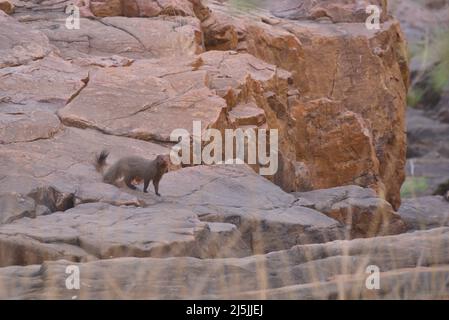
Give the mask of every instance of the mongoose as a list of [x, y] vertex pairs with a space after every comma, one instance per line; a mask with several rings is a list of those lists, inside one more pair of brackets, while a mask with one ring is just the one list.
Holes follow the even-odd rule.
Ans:
[[[158, 191], [159, 187], [159, 183], [162, 177], [168, 170], [168, 164], [163, 155], [158, 155], [155, 159], [151, 161], [141, 157], [135, 156], [125, 157], [119, 160], [110, 167], [103, 176], [103, 181], [110, 184], [115, 184], [118, 179], [124, 178], [125, 183], [130, 189], [134, 190], [137, 188], [131, 183], [134, 181], [144, 181], [144, 188], [143, 190], [146, 194], [150, 181], [153, 181], [156, 196], [160, 196]], [[106, 165], [106, 160], [109, 154], [105, 149], [100, 154], [96, 156], [96, 167], [97, 171], [103, 174], [103, 170]]]

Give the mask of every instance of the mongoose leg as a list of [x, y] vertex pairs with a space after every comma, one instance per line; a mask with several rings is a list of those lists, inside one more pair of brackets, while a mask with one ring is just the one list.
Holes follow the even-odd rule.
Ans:
[[144, 187], [143, 191], [144, 193], [148, 193], [148, 191], [147, 191], [150, 181], [150, 179], [145, 179], [144, 182]]
[[153, 180], [154, 190], [155, 188], [155, 193], [157, 196], [161, 196], [158, 191], [159, 187], [159, 180]]
[[133, 178], [128, 176], [128, 177], [125, 178], [125, 182], [128, 187], [133, 190], [136, 190], [137, 189], [136, 186], [135, 186], [132, 184]]

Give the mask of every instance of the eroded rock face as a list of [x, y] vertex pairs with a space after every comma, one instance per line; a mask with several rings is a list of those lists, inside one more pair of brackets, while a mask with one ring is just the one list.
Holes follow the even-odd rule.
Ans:
[[297, 204], [319, 211], [346, 225], [350, 237], [363, 237], [371, 235], [384, 235], [401, 233], [406, 231], [406, 226], [399, 215], [395, 213], [390, 204], [384, 200], [378, 198], [374, 190], [363, 188], [356, 186], [350, 186], [346, 187], [340, 187], [323, 190], [319, 190], [294, 194], [298, 199]]
[[193, 6], [191, 2], [187, 0], [151, 0], [147, 1], [141, 0], [90, 0], [89, 3], [91, 12], [98, 17], [118, 16], [137, 17], [153, 17], [161, 15], [194, 16]]
[[282, 0], [272, 5], [274, 16], [296, 20], [305, 19], [310, 19], [329, 18], [333, 23], [348, 22], [365, 22], [372, 12], [366, 12], [367, 5], [376, 5], [379, 9], [381, 21], [387, 20], [387, 1], [385, 0], [370, 1], [348, 0], [340, 1], [318, 0], [307, 0], [303, 1], [299, 0]]
[[429, 196], [425, 197], [421, 197], [410, 199], [405, 199], [398, 212], [399, 214], [410, 229], [417, 230], [424, 230], [441, 227], [449, 225], [449, 206], [447, 200], [442, 197], [444, 196]]
[[[79, 299], [112, 299], [116, 298], [153, 299], [430, 299], [444, 299], [448, 297], [449, 264], [448, 227], [431, 230], [386, 237], [300, 246], [268, 254], [238, 259], [204, 259], [186, 258], [157, 259], [151, 258], [141, 259], [133, 258], [104, 260], [77, 264], [83, 277], [78, 295]], [[26, 299], [53, 299], [58, 298], [71, 299], [73, 293], [64, 286], [66, 266], [74, 262], [59, 261], [24, 267], [15, 266], [0, 269], [0, 297]], [[366, 270], [369, 265], [380, 266], [381, 290], [369, 290], [366, 286]], [[440, 248], [440, 254], [435, 254], [434, 248]]]
[[39, 31], [31, 30], [17, 22], [14, 18], [9, 17], [0, 10], [0, 68], [15, 66], [35, 60], [40, 59], [48, 55], [52, 50], [47, 37]]
[[[380, 32], [364, 30], [364, 1], [306, 2], [305, 12], [289, 12], [295, 20], [272, 17], [233, 16], [211, 4], [212, 11], [198, 0], [118, 1], [78, 1], [83, 16], [98, 19], [81, 18], [81, 30], [65, 29], [65, 1], [25, 2], [17, 1], [17, 11], [11, 18], [0, 12], [0, 243], [0, 296], [25, 298], [66, 297], [56, 286], [65, 275], [65, 260], [80, 264], [86, 277], [80, 297], [114, 298], [118, 289], [120, 297], [153, 298], [207, 298], [272, 297], [317, 298], [372, 297], [363, 287], [355, 293], [347, 288], [365, 285], [367, 264], [379, 264], [386, 280], [385, 290], [374, 297], [394, 297], [412, 277], [419, 277], [417, 296], [445, 291], [428, 286], [430, 277], [438, 277], [445, 285], [447, 276], [446, 229], [365, 240], [349, 239], [404, 232], [404, 225], [391, 206], [397, 208], [405, 154], [403, 109], [408, 76], [403, 37], [396, 21], [384, 19]], [[93, 163], [95, 155], [103, 149], [109, 150], [108, 166], [122, 156], [136, 155], [151, 159], [170, 152], [169, 134], [176, 128], [191, 129], [193, 120], [202, 120], [202, 128], [279, 129], [279, 171], [266, 179], [257, 174], [259, 167], [219, 165], [182, 168], [172, 166], [159, 185], [162, 197], [155, 196], [152, 186], [145, 195], [140, 184], [134, 192], [119, 182], [116, 186], [105, 184]], [[293, 194], [284, 191], [307, 191], [346, 185], [352, 186]], [[118, 284], [102, 280], [109, 275], [103, 270], [110, 270]], [[439, 239], [443, 246], [434, 257], [431, 253]], [[333, 23], [319, 23], [312, 20], [327, 16]], [[139, 280], [130, 293], [130, 275]]]
[[[408, 85], [408, 66], [406, 44], [398, 23], [394, 19], [385, 20], [379, 31], [368, 30], [363, 22], [356, 22], [341, 24], [331, 23], [321, 24], [300, 20], [283, 20], [263, 17], [262, 22], [243, 17], [223, 18], [223, 9], [217, 5], [211, 7], [220, 11], [220, 15], [212, 13], [205, 21], [212, 20], [216, 22], [202, 23], [206, 37], [206, 48], [209, 43], [211, 48], [232, 48], [241, 52], [247, 52], [267, 62], [291, 72], [292, 81], [287, 94], [287, 103], [280, 99], [280, 104], [286, 110], [282, 127], [287, 128], [285, 134], [280, 134], [283, 140], [289, 141], [290, 148], [282, 150], [288, 172], [279, 182], [286, 190], [301, 190], [299, 184], [292, 181], [308, 179], [306, 175], [299, 178], [295, 173], [295, 163], [303, 163], [312, 172], [311, 164], [301, 151], [306, 139], [302, 134], [309, 129], [301, 121], [301, 116], [312, 116], [319, 99], [328, 99], [329, 110], [341, 114], [353, 113], [353, 117], [348, 117], [340, 122], [357, 131], [356, 136], [371, 136], [353, 143], [357, 150], [372, 149], [360, 158], [369, 158], [370, 165], [356, 169], [352, 176], [356, 184], [366, 187], [373, 187], [397, 209], [400, 204], [399, 190], [405, 177], [404, 173], [406, 142], [404, 130], [405, 124], [406, 93]], [[335, 181], [341, 179], [334, 174], [333, 166], [321, 165], [322, 178], [317, 179], [311, 174], [309, 183], [303, 184], [314, 188], [327, 188], [341, 185]], [[344, 149], [333, 150], [336, 159], [348, 159], [348, 151]], [[339, 145], [338, 137], [328, 135], [330, 145]], [[321, 144], [314, 144], [309, 153], [320, 153]], [[365, 122], [354, 127], [354, 117], [361, 118]], [[329, 6], [342, 7], [342, 3], [322, 2]], [[355, 167], [351, 160], [340, 167]], [[348, 1], [347, 6], [354, 6], [354, 1]], [[238, 38], [238, 43], [235, 47], [234, 38]], [[268, 127], [273, 127], [268, 120]]]

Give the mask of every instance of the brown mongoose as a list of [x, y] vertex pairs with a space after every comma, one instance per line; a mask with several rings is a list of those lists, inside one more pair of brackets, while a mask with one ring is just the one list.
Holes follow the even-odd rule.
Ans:
[[[135, 156], [131, 156], [122, 158], [113, 164], [103, 175], [103, 181], [110, 184], [115, 184], [118, 179], [124, 178], [124, 181], [130, 189], [134, 190], [137, 188], [131, 183], [134, 181], [144, 181], [144, 188], [143, 190], [146, 194], [150, 181], [153, 181], [156, 196], [160, 196], [158, 191], [159, 187], [159, 183], [162, 177], [168, 170], [168, 164], [163, 155], [158, 155], [155, 159], [151, 161], [141, 157]], [[97, 171], [103, 174], [104, 167], [106, 166], [106, 160], [109, 154], [105, 149], [100, 154], [96, 156], [96, 161], [95, 163]]]

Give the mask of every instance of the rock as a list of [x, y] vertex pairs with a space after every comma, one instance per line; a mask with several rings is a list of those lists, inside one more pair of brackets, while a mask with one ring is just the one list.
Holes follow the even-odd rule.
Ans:
[[132, 195], [121, 190], [112, 185], [107, 184], [103, 183], [87, 183], [80, 186], [76, 191], [74, 195], [76, 199], [77, 204], [82, 203], [98, 203], [96, 202], [108, 203], [115, 206], [144, 206], [145, 202], [136, 196]]
[[[132, 19], [120, 17], [103, 18], [101, 23], [123, 31], [132, 36], [140, 42], [147, 52], [151, 53], [151, 58], [161, 57], [165, 58], [172, 57], [191, 56], [204, 52], [203, 46], [201, 28], [199, 21], [195, 18], [189, 17], [171, 17], [160, 19], [144, 19], [134, 18]], [[165, 35], [161, 38], [161, 34]]]
[[445, 226], [449, 226], [449, 207], [447, 201], [441, 196], [429, 196], [425, 197], [421, 197], [410, 199], [405, 199], [401, 207], [398, 212], [402, 218], [411, 230], [425, 230]]
[[298, 199], [297, 204], [303, 206], [319, 211], [336, 220], [341, 222], [346, 226], [349, 237], [368, 237], [378, 235], [398, 234], [406, 230], [405, 225], [400, 216], [396, 214], [389, 203], [379, 198], [374, 190], [355, 186], [349, 186], [345, 187], [340, 187], [323, 190], [319, 190], [302, 193], [294, 193]]
[[[405, 42], [398, 23], [390, 20], [382, 25], [381, 31], [373, 32], [357, 24], [334, 25], [330, 24], [321, 25], [308, 22], [291, 22], [281, 26], [302, 41], [301, 54], [303, 58], [296, 64], [280, 55], [270, 55], [271, 50], [251, 52], [263, 60], [274, 57], [277, 61], [268, 61], [282, 67], [286, 65], [292, 73], [296, 86], [300, 93], [298, 106], [310, 104], [313, 111], [314, 100], [326, 98], [341, 106], [346, 111], [361, 115], [369, 126], [368, 132], [372, 137], [372, 145], [379, 163], [378, 183], [376, 189], [396, 210], [400, 204], [400, 188], [404, 179], [404, 173], [406, 146], [406, 139], [404, 131], [405, 123], [406, 90], [408, 83], [408, 69]], [[338, 186], [331, 181], [336, 177], [330, 169], [327, 174], [329, 179], [324, 187], [328, 188]], [[362, 60], [357, 68], [357, 72], [353, 73], [354, 63], [361, 55]], [[366, 188], [373, 179], [362, 180], [361, 186]], [[299, 136], [294, 141], [294, 145], [300, 145], [303, 138]], [[297, 153], [295, 161], [308, 163]], [[297, 123], [293, 122], [293, 127], [297, 130], [305, 130]], [[382, 53], [375, 54], [377, 48], [389, 48]], [[355, 174], [355, 177], [371, 176], [366, 170], [362, 175]], [[293, 102], [289, 109], [294, 114], [296, 107]], [[380, 83], [388, 83], [385, 87]], [[328, 170], [324, 166], [321, 170]]]
[[[237, 226], [243, 239], [252, 249], [254, 253], [264, 253], [290, 247], [300, 243], [315, 243], [344, 237], [342, 226], [336, 221], [317, 211], [297, 205], [293, 196], [284, 192], [267, 180], [255, 173], [245, 166], [220, 165], [211, 167], [195, 168], [187, 168], [166, 174], [163, 181], [163, 188], [168, 190], [166, 197], [182, 206], [188, 206], [202, 221], [231, 223]], [[189, 181], [196, 181], [196, 185], [192, 185]]]
[[93, 14], [98, 17], [102, 17], [119, 16], [123, 15], [129, 17], [153, 17], [161, 15], [186, 16], [194, 16], [193, 6], [191, 2], [187, 0], [158, 0], [160, 1], [152, 0], [148, 1], [138, 0], [90, 0], [90, 8]]
[[[75, 261], [84, 261], [92, 259], [108, 259], [117, 257], [136, 256], [142, 257], [147, 256], [161, 257], [180, 256], [194, 256], [204, 258], [207, 251], [211, 258], [221, 253], [210, 251], [208, 235], [211, 232], [207, 224], [199, 221], [197, 217], [188, 210], [174, 207], [169, 204], [161, 204], [145, 208], [116, 207], [105, 204], [83, 204], [64, 212], [59, 212], [33, 219], [22, 219], [12, 224], [7, 224], [0, 227], [0, 244], [3, 253], [1, 265], [29, 264], [40, 263], [46, 260], [69, 259]], [[245, 253], [239, 250], [237, 241], [233, 250], [226, 251], [231, 255], [238, 256]], [[31, 239], [26, 242], [20, 241], [25, 238]], [[215, 248], [221, 248], [216, 243]], [[214, 246], [213, 241], [210, 246]]]
[[448, 158], [449, 156], [449, 142], [446, 138], [449, 134], [449, 124], [439, 122], [426, 116], [425, 111], [408, 108], [407, 113], [407, 129], [408, 147], [407, 154], [409, 158], [416, 158], [430, 155], [432, 154], [434, 158], [441, 156]]
[[[80, 289], [77, 293], [79, 299], [113, 299], [117, 298], [150, 299], [333, 299], [448, 299], [449, 259], [449, 228], [435, 229], [393, 236], [298, 246], [290, 249], [257, 256], [235, 259], [198, 259], [190, 257], [182, 257], [165, 259], [147, 258], [132, 258], [112, 259], [75, 264], [79, 266], [82, 279]], [[72, 299], [73, 293], [65, 287], [66, 267], [75, 263], [62, 260], [24, 267], [14, 266], [0, 269], [0, 297], [22, 299]], [[368, 266], [378, 266], [380, 274], [380, 290], [369, 290], [366, 286]], [[435, 253], [434, 248], [440, 248], [440, 253]]]
[[[36, 30], [31, 30], [25, 26], [19, 23], [14, 19], [0, 12], [0, 69], [2, 68], [24, 64], [34, 60], [40, 59], [51, 53], [53, 49], [50, 45], [47, 37], [43, 33]], [[10, 2], [1, 2], [5, 4]]]
[[[110, 163], [116, 161], [121, 155], [139, 155], [150, 159], [159, 154], [168, 154], [169, 149], [155, 144], [136, 140], [105, 135], [93, 130], [82, 130], [74, 128], [65, 128], [49, 139], [42, 139], [25, 143], [19, 142], [7, 145], [0, 145], [0, 177], [2, 182], [0, 186], [0, 192], [8, 192], [13, 191], [26, 195], [40, 187], [52, 187], [62, 193], [67, 194], [74, 194], [78, 197], [75, 201], [87, 202], [92, 199], [102, 198], [105, 202], [113, 202], [130, 201], [132, 197], [125, 198], [114, 189], [108, 188], [98, 188], [95, 193], [86, 195], [86, 185], [102, 182], [101, 175], [95, 171], [93, 161], [95, 154], [104, 149], [110, 150]], [[151, 204], [153, 199], [149, 195], [145, 202]]]
[[[397, 209], [400, 204], [400, 188], [405, 178], [404, 173], [406, 146], [406, 138], [404, 133], [406, 97], [409, 76], [406, 43], [398, 22], [393, 19], [384, 20], [380, 30], [368, 30], [364, 25], [364, 21], [354, 22], [352, 12], [358, 6], [351, 0], [345, 8], [348, 19], [354, 23], [339, 24], [317, 23], [308, 21], [279, 19], [276, 23], [270, 24], [269, 20], [262, 18], [262, 22], [244, 17], [221, 19], [219, 15], [210, 15], [208, 19], [215, 19], [215, 22], [208, 24], [202, 23], [206, 38], [206, 47], [215, 48], [214, 43], [223, 44], [225, 48], [234, 47], [233, 38], [238, 37], [237, 51], [249, 53], [264, 61], [291, 72], [286, 102], [282, 95], [277, 92], [276, 102], [272, 101], [270, 107], [277, 109], [281, 106], [285, 113], [276, 115], [277, 126], [267, 117], [267, 128], [286, 128], [278, 135], [289, 145], [280, 149], [285, 163], [292, 163], [284, 167], [289, 171], [277, 179], [286, 191], [302, 191], [297, 182], [298, 178], [293, 170], [295, 162], [302, 163], [307, 167], [312, 165], [296, 149], [300, 149], [304, 139], [296, 133], [305, 130], [295, 116], [296, 109], [309, 105], [312, 111], [318, 99], [328, 99], [342, 110], [361, 115], [366, 124], [363, 131], [372, 136], [371, 148], [379, 164], [375, 189]], [[330, 170], [325, 173], [328, 178], [326, 185], [314, 186], [316, 182], [312, 174], [310, 184], [315, 188], [336, 188], [334, 170]], [[344, 6], [340, 3], [323, 2], [317, 3], [307, 2], [303, 5], [329, 6], [338, 11]], [[371, 187], [372, 179], [361, 179], [360, 186]], [[356, 173], [353, 178], [373, 176], [373, 172]], [[337, 21], [345, 18], [344, 9], [341, 16], [335, 15]], [[354, 72], [354, 62], [357, 58], [361, 61]], [[363, 10], [365, 16], [365, 6], [360, 5]], [[380, 4], [385, 8], [385, 4], [383, 0]], [[347, 156], [345, 150], [341, 156]], [[368, 171], [377, 171], [371, 167]], [[323, 165], [322, 170], [328, 170]], [[311, 173], [314, 169], [308, 168]], [[224, 34], [230, 35], [223, 38]], [[216, 5], [214, 9], [221, 7]]]
[[25, 142], [40, 139], [48, 139], [57, 133], [60, 129], [60, 122], [58, 118], [53, 112], [46, 110], [39, 110], [39, 108], [29, 105], [25, 108], [12, 105], [10, 108], [2, 106], [0, 114], [0, 144], [6, 144], [16, 142]]
[[[297, 205], [293, 196], [286, 193], [245, 166], [225, 166], [187, 168], [167, 173], [161, 183], [162, 198], [143, 208], [135, 208], [136, 204], [143, 205], [155, 195], [124, 189], [117, 193], [112, 186], [106, 188], [98, 184], [97, 191], [90, 192], [84, 185], [74, 194], [66, 195], [52, 188], [40, 188], [30, 194], [39, 204], [46, 205], [53, 214], [32, 219], [21, 219], [0, 229], [0, 246], [7, 252], [15, 253], [16, 241], [20, 243], [20, 249], [24, 256], [4, 255], [3, 265], [40, 263], [45, 260], [67, 259], [75, 261], [115, 257], [138, 256], [144, 257], [193, 256], [201, 257], [242, 256], [284, 249], [302, 243], [315, 243], [344, 237], [343, 230], [338, 222], [317, 211]], [[192, 231], [182, 230], [184, 224], [193, 227]], [[80, 199], [72, 210], [74, 197]], [[25, 238], [35, 239], [29, 243], [20, 239]], [[135, 195], [126, 197], [123, 192]], [[107, 203], [112, 203], [121, 207], [112, 206]], [[92, 201], [96, 203], [79, 204]]]
[[0, 193], [0, 225], [3, 224], [10, 223], [15, 220], [20, 219], [24, 217], [35, 217], [36, 213], [35, 211], [36, 205], [34, 201], [30, 197], [24, 196], [14, 192], [8, 193]]
[[65, 211], [74, 207], [75, 198], [73, 193], [64, 193], [50, 186], [44, 187], [39, 187], [31, 191], [28, 195], [30, 197], [34, 200], [36, 204], [47, 207], [50, 212]]
[[[83, 58], [91, 58], [97, 56], [108, 57], [116, 55], [132, 59], [152, 58], [176, 56], [190, 56], [204, 51], [200, 23], [195, 17], [177, 17], [167, 16], [144, 19], [140, 18], [110, 17], [95, 20], [83, 18], [80, 19], [80, 29], [69, 30], [65, 26], [66, 15], [59, 13], [54, 17], [32, 21], [27, 23], [46, 34], [51, 43], [59, 49], [62, 56], [70, 59]], [[162, 39], [159, 34], [165, 34]]]
[[106, 67], [126, 67], [131, 65], [135, 60], [120, 56], [114, 55], [109, 57], [95, 57], [77, 58], [73, 59], [73, 63], [81, 67], [96, 66], [105, 68]]
[[358, 1], [354, 0], [337, 2], [336, 1], [320, 0], [316, 1], [308, 0], [303, 1], [297, 0], [282, 0], [273, 5], [274, 9], [272, 11], [275, 16], [294, 20], [328, 18], [334, 23], [340, 23], [344, 22], [348, 23], [361, 22], [365, 22], [371, 14], [366, 12], [367, 5], [376, 5], [379, 9], [381, 21], [385, 21], [387, 18], [387, 1], [383, 0], [371, 1]]
[[[339, 104], [327, 99], [322, 99], [302, 104], [295, 105], [294, 116], [297, 120], [297, 142], [296, 157], [304, 161], [310, 170], [310, 182], [314, 189], [322, 189], [334, 186], [355, 184], [373, 188], [379, 191], [381, 185], [379, 181], [380, 169], [379, 161], [374, 148], [373, 138], [366, 123], [361, 116], [356, 113], [346, 110]], [[332, 175], [328, 172], [338, 172], [338, 175]]]
[[[25, 65], [0, 69], [0, 75], [2, 78], [0, 85], [0, 96], [4, 102], [11, 102], [15, 104], [26, 104], [33, 102], [52, 104], [62, 106], [76, 96], [85, 85], [88, 80], [88, 72], [56, 56], [50, 56], [43, 59], [31, 62]], [[50, 117], [47, 121], [50, 126], [57, 127], [55, 120]], [[43, 116], [40, 112], [35, 112], [36, 120]], [[25, 111], [23, 107], [24, 113], [29, 114], [35, 110], [29, 110]]]
[[[135, 62], [132, 66], [125, 68], [113, 68], [100, 70], [93, 75], [88, 84], [74, 100], [58, 112], [60, 117], [64, 124], [83, 128], [90, 127], [95, 128], [107, 133], [119, 136], [125, 136], [145, 140], [170, 141], [170, 135], [174, 129], [183, 128], [191, 131], [193, 120], [203, 121], [203, 128], [209, 125], [219, 124], [224, 115], [226, 104], [224, 100], [216, 96], [205, 85], [208, 74], [204, 71], [193, 71], [190, 63], [178, 63], [179, 59], [158, 61], [154, 60]], [[96, 101], [94, 109], [89, 105], [89, 101]]]

